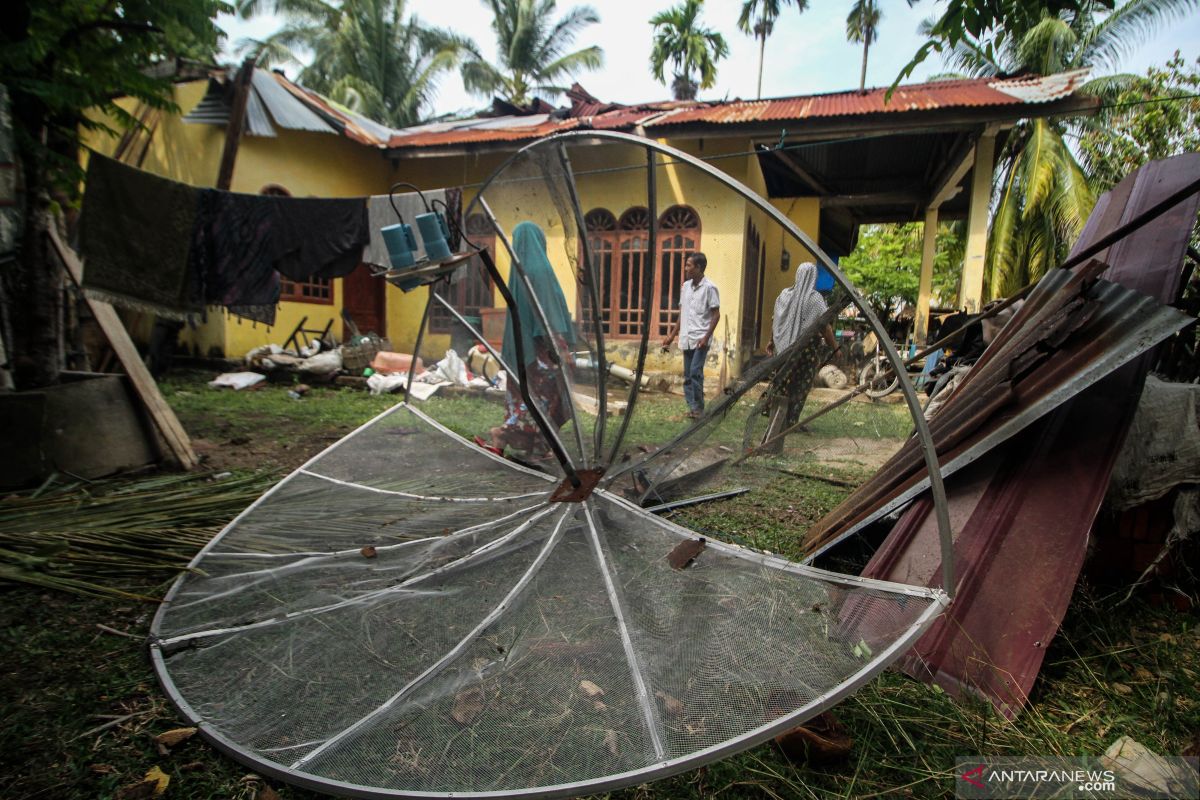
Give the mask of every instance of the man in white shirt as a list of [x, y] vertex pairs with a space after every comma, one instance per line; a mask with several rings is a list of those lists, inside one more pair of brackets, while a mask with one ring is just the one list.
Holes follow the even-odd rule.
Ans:
[[687, 256], [684, 263], [684, 281], [680, 291], [679, 319], [672, 326], [661, 347], [667, 349], [678, 336], [684, 360], [684, 391], [689, 410], [687, 414], [688, 418], [699, 418], [704, 408], [703, 370], [712, 336], [720, 316], [719, 307], [719, 294], [715, 285], [704, 276], [708, 258], [701, 252], [696, 252]]

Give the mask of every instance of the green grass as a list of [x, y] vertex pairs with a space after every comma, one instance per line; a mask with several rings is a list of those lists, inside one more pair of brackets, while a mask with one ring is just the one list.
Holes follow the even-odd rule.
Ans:
[[[1015, 723], [1004, 722], [979, 702], [961, 701], [898, 673], [885, 673], [835, 708], [856, 744], [847, 762], [820, 768], [791, 764], [769, 744], [667, 780], [609, 795], [628, 800], [683, 798], [838, 798], [951, 796], [954, 759], [966, 755], [1098, 754], [1121, 735], [1129, 735], [1162, 754], [1178, 754], [1193, 742], [1200, 727], [1200, 619], [1196, 614], [1132, 603], [1119, 606], [1081, 585], [1057, 637], [1050, 643], [1031, 706]], [[254, 798], [264, 783], [246, 778], [249, 771], [194, 737], [163, 756], [157, 751], [152, 736], [185, 724], [166, 703], [140, 641], [147, 635], [153, 606], [142, 601], [74, 596], [41, 587], [7, 585], [0, 602], [0, 796], [7, 800], [111, 798], [156, 765], [172, 778], [165, 798]], [[870, 472], [853, 465], [819, 466], [803, 453], [803, 445], [832, 437], [898, 441], [909, 432], [903, 407], [854, 403], [818, 421], [779, 458], [751, 460], [717, 479], [716, 487], [753, 485], [750, 495], [676, 511], [675, 522], [736, 542], [797, 558], [799, 535], [850, 491], [839, 483], [860, 480]], [[289, 446], [287, 458], [302, 460], [394, 403], [397, 397], [374, 398], [361, 391], [315, 388], [305, 400], [293, 401], [279, 385], [244, 393], [210, 390], [193, 375], [168, 380], [163, 392], [194, 436], [224, 442], [244, 437]], [[49, 515], [37, 518], [27, 493], [0, 506], [0, 534], [81, 530], [53, 513], [77, 514], [104, 530], [154, 531], [164, 511], [137, 491], [138, 480], [91, 486], [55, 485], [41, 494]], [[462, 397], [435, 397], [422, 408], [460, 433], [470, 436], [498, 422], [500, 406]], [[647, 395], [634, 436], [657, 442], [681, 429], [682, 398]], [[235, 496], [227, 505], [188, 505], [193, 511], [177, 523], [183, 529], [214, 532], [249, 500]], [[126, 562], [109, 579], [138, 594], [161, 596], [173, 567], [129, 571]], [[253, 494], [283, 473], [283, 463], [262, 463], [258, 471], [234, 472]], [[271, 782], [280, 797], [298, 800], [319, 796]], [[715, 431], [710, 443], [735, 440], [735, 426]], [[150, 495], [180, 489], [151, 476]], [[837, 482], [786, 475], [778, 470], [815, 473]], [[169, 549], [180, 554], [197, 546], [181, 538]], [[102, 565], [89, 564], [91, 580], [103, 577]], [[108, 632], [98, 626], [129, 633], [132, 639]]]

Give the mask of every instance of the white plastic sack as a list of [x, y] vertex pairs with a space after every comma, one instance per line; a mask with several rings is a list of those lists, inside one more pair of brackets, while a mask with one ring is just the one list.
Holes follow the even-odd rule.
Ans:
[[321, 353], [305, 359], [299, 366], [300, 371], [326, 375], [338, 372], [342, 367], [342, 357], [340, 349]]
[[1200, 401], [1200, 386], [1165, 382], [1148, 375], [1132, 424], [1111, 476], [1107, 497], [1110, 506], [1118, 512], [1163, 496], [1178, 484], [1200, 482], [1200, 431], [1198, 427], [1196, 406]]
[[435, 370], [447, 381], [456, 385], [463, 386], [468, 386], [467, 368], [454, 349], [449, 349], [442, 360], [437, 363]]
[[402, 390], [407, 378], [407, 374], [387, 374], [375, 373], [367, 378], [367, 385], [370, 393], [374, 395], [397, 392]]
[[237, 372], [222, 374], [208, 384], [210, 387], [219, 388], [232, 388], [236, 390], [244, 389], [257, 384], [265, 380], [266, 376], [262, 374], [253, 372]]

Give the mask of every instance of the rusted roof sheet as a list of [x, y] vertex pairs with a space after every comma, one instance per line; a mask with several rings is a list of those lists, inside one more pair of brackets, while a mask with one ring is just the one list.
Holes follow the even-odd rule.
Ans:
[[494, 135], [481, 136], [478, 131], [482, 120], [464, 120], [434, 132], [421, 127], [394, 131], [388, 143], [392, 148], [449, 146], [485, 142], [513, 142], [529, 140], [580, 127], [610, 130], [629, 130], [641, 125], [648, 130], [691, 123], [726, 124], [797, 121], [807, 119], [960, 108], [1016, 106], [1045, 103], [1072, 95], [1087, 77], [1087, 69], [1052, 76], [999, 80], [985, 78], [935, 82], [897, 87], [890, 102], [884, 103], [887, 88], [752, 101], [711, 102], [668, 101], [627, 106], [600, 103], [585, 92], [575, 92], [568, 117], [558, 120], [539, 115], [502, 117], [503, 123], [488, 117], [487, 127], [504, 127]]
[[800, 120], [826, 117], [849, 116], [1049, 102], [1069, 96], [1086, 80], [1089, 70], [1084, 69], [1049, 76], [1002, 80], [992, 80], [987, 78], [940, 81], [897, 87], [889, 101], [886, 87], [808, 96], [709, 104], [673, 111], [654, 121], [653, 126], [695, 123], [730, 124]]
[[[1014, 716], [1027, 700], [1049, 644], [1065, 612], [1086, 551], [1087, 538], [1140, 395], [1150, 356], [1143, 354], [1080, 393], [1070, 377], [1060, 392], [1069, 398], [1059, 408], [946, 481], [954, 532], [958, 594], [945, 619], [939, 621], [902, 661], [903, 669], [957, 693], [972, 692], [987, 698], [1006, 716]], [[1194, 195], [1101, 254], [1113, 265], [1091, 291], [1110, 299], [1095, 319], [1076, 329], [1076, 337], [1085, 337], [1108, 316], [1112, 317], [1103, 328], [1128, 326], [1126, 338], [1140, 338], [1138, 310], [1173, 300], [1179, 288], [1180, 267], [1200, 202]], [[1200, 178], [1200, 154], [1193, 153], [1144, 166], [1099, 200], [1075, 249], [1079, 250]], [[938, 578], [937, 531], [926, 492], [904, 514], [863, 574], [931, 586]], [[1005, 361], [1003, 345], [1022, 338], [1014, 317], [982, 371], [1020, 373], [1019, 361]], [[1044, 292], [1030, 298], [1033, 314], [1021, 313], [1027, 322], [1063, 317], [1070, 305]], [[1046, 383], [1056, 374], [1073, 375], [1065, 356], [1053, 356], [1038, 369]], [[965, 388], [954, 397], [966, 406], [971, 390]], [[1102, 342], [1088, 343], [1081, 350], [1107, 349]], [[1059, 296], [1079, 280], [1061, 281]], [[1137, 344], [1152, 345], [1154, 336]]]

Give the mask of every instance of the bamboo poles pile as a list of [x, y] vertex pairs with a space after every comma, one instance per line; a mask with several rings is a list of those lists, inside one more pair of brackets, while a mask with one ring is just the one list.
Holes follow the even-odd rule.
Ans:
[[143, 591], [145, 586], [172, 578], [230, 520], [263, 492], [278, 476], [257, 474], [237, 476], [226, 474], [218, 479], [212, 475], [176, 474], [92, 482], [76, 481], [55, 486], [49, 481], [38, 490], [8, 495], [0, 501], [0, 582], [20, 583], [85, 595], [157, 601]]

